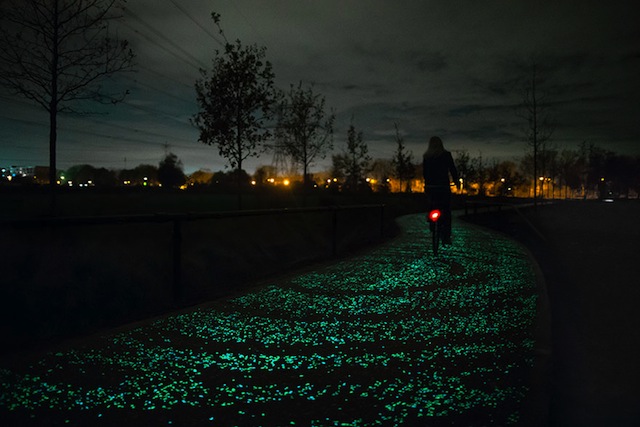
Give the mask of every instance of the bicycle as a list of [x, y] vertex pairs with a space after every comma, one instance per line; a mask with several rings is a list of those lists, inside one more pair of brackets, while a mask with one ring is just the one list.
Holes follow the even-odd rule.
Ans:
[[451, 193], [448, 186], [434, 185], [424, 187], [427, 194], [427, 201], [428, 211], [427, 220], [429, 224], [432, 235], [432, 246], [433, 254], [437, 257], [439, 246], [441, 241], [445, 244], [450, 243], [446, 237], [444, 241], [442, 236], [451, 231], [446, 229], [450, 226], [450, 205]]
[[432, 209], [427, 216], [427, 220], [429, 223], [430, 229], [432, 236], [432, 248], [434, 256], [437, 256], [438, 253], [439, 243], [441, 239], [441, 233], [438, 221], [441, 216], [441, 211], [438, 209]]

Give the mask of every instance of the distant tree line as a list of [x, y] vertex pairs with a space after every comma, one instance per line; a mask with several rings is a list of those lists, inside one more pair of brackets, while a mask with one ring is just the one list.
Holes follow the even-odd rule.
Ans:
[[[252, 175], [243, 170], [217, 171], [200, 170], [186, 176], [182, 163], [175, 154], [169, 153], [156, 165], [142, 164], [132, 169], [115, 170], [94, 167], [86, 164], [74, 166], [58, 174], [62, 180], [60, 185], [109, 188], [122, 187], [154, 187], [235, 192], [240, 182], [240, 189], [262, 189], [272, 187], [287, 187], [293, 189], [327, 189], [346, 193], [363, 192], [423, 192], [422, 165], [413, 161], [413, 154], [408, 152], [398, 137], [396, 151], [390, 159], [371, 159], [363, 134], [352, 125], [349, 129], [346, 144], [339, 154], [333, 155], [331, 169], [306, 176], [306, 181], [300, 174], [281, 177], [274, 165], [259, 166]], [[637, 197], [640, 193], [640, 156], [621, 155], [593, 144], [583, 143], [575, 149], [546, 149], [539, 155], [539, 177], [536, 181], [536, 195], [540, 198], [558, 198]], [[499, 161], [493, 159], [485, 160], [480, 153], [474, 157], [466, 150], [458, 150], [453, 154], [462, 182], [462, 193], [473, 196], [504, 197], [533, 197], [533, 187], [530, 178], [533, 161], [530, 152], [519, 159]], [[12, 184], [35, 184], [34, 176], [12, 180]], [[9, 184], [7, 177], [2, 177], [0, 183]]]

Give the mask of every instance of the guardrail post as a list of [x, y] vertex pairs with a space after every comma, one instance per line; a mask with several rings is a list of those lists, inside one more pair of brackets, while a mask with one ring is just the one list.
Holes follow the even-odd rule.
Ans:
[[382, 205], [380, 207], [380, 239], [381, 241], [384, 237], [384, 213], [385, 207], [386, 206]]
[[179, 302], [182, 298], [182, 293], [181, 272], [182, 244], [181, 221], [178, 219], [173, 220], [172, 246], [173, 268], [173, 277], [172, 290], [174, 303]]
[[337, 208], [334, 207], [332, 210], [332, 255], [335, 256], [337, 255], [337, 222], [338, 224], [337, 217]]

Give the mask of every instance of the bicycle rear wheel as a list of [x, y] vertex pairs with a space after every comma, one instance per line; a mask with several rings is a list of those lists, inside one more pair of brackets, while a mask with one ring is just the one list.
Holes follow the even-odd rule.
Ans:
[[433, 224], [432, 231], [432, 246], [433, 254], [436, 255], [438, 254], [438, 250], [440, 238], [439, 234], [440, 234], [439, 228], [440, 228], [437, 221], [436, 220]]

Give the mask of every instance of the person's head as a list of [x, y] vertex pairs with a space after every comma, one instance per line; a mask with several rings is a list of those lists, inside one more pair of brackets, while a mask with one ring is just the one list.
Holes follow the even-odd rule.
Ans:
[[432, 136], [429, 141], [427, 150], [425, 153], [425, 157], [433, 157], [437, 156], [441, 154], [445, 151], [441, 138], [437, 136]]

